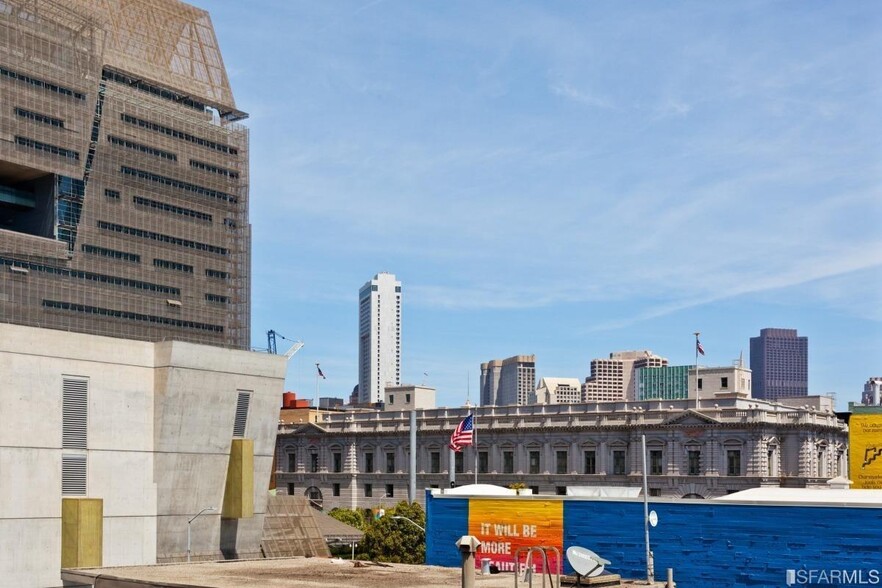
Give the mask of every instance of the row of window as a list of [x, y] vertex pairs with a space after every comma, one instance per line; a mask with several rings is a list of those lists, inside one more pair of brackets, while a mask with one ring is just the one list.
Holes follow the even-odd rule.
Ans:
[[121, 73], [108, 69], [104, 69], [102, 73], [102, 79], [111, 81], [132, 87], [142, 91], [175, 103], [183, 105], [202, 112], [206, 111], [206, 105], [191, 98], [164, 88], [147, 83], [140, 79], [133, 78]]
[[155, 258], [153, 261], [153, 266], [161, 268], [193, 274], [193, 266], [173, 261]]
[[228, 304], [230, 300], [228, 296], [206, 293], [204, 297], [207, 302], [221, 304]]
[[177, 155], [171, 152], [138, 143], [112, 135], [107, 135], [107, 138], [110, 143], [114, 145], [120, 146], [143, 153], [172, 161], [177, 161]]
[[199, 195], [229, 202], [234, 204], [238, 202], [238, 198], [233, 195], [187, 182], [146, 171], [126, 166], [121, 166], [120, 171], [124, 174], [128, 175], [173, 187], [188, 192], [195, 193]]
[[205, 269], [205, 275], [210, 278], [220, 279], [221, 280], [225, 280], [229, 279], [230, 275], [228, 272], [218, 270], [210, 269]]
[[24, 109], [19, 107], [15, 107], [14, 111], [17, 116], [59, 128], [64, 128], [64, 121], [61, 119], [47, 115]]
[[191, 159], [189, 162], [191, 167], [235, 179], [239, 179], [239, 174], [238, 172], [210, 164]]
[[[741, 449], [727, 449], [726, 452], [727, 476], [741, 476]], [[627, 451], [623, 450], [612, 450], [612, 475], [627, 475]], [[664, 475], [663, 450], [649, 450], [649, 475]], [[687, 450], [687, 475], [701, 475], [701, 450]], [[589, 475], [597, 473], [597, 455], [595, 450], [584, 450], [583, 455], [583, 464], [582, 473]], [[555, 474], [570, 474], [568, 451], [560, 450], [555, 452]], [[528, 474], [541, 474], [541, 450], [530, 450], [528, 454]], [[503, 463], [502, 474], [515, 474], [515, 451], [503, 451]], [[429, 473], [441, 473], [441, 451], [431, 451], [430, 456]], [[478, 451], [478, 473], [489, 473], [489, 451]], [[385, 452], [385, 473], [396, 473], [395, 452]], [[343, 472], [342, 452], [332, 452], [332, 472], [339, 473]], [[319, 472], [319, 452], [310, 452], [308, 471], [315, 473]], [[455, 455], [454, 472], [464, 473], [464, 454], [458, 451]], [[374, 454], [368, 451], [364, 456], [365, 472], [374, 472]], [[288, 472], [295, 472], [297, 467], [295, 453], [288, 453]]]
[[12, 79], [23, 82], [32, 86], [50, 91], [55, 93], [72, 97], [81, 100], [85, 100], [85, 94], [71, 89], [24, 74], [0, 67], [0, 76], [6, 77]]
[[81, 248], [83, 252], [95, 255], [128, 261], [136, 263], [140, 263], [140, 255], [101, 247], [88, 244], [83, 244]]
[[103, 283], [164, 294], [179, 295], [181, 290], [175, 287], [161, 285], [120, 277], [58, 267], [32, 262], [16, 260], [0, 256], [0, 264], [24, 268], [33, 271], [65, 276], [79, 279]]
[[[191, 209], [153, 200], [139, 196], [133, 196], [133, 202], [137, 205], [152, 208], [158, 210], [183, 216], [187, 216], [212, 223], [213, 215]], [[117, 198], [119, 193], [117, 191]]]
[[214, 150], [233, 155], [237, 155], [238, 151], [236, 148], [220, 143], [199, 137], [156, 123], [142, 119], [123, 113], [120, 118], [125, 122], [131, 124], [189, 142]]
[[145, 322], [175, 327], [221, 333], [225, 330], [223, 326], [173, 318], [131, 312], [85, 305], [61, 301], [45, 300], [41, 304], [47, 308], [118, 318], [141, 322]]
[[76, 161], [78, 161], [80, 157], [78, 152], [61, 147], [45, 143], [21, 136], [15, 136], [15, 140], [17, 144], [39, 151], [56, 155]]
[[208, 244], [145, 230], [102, 221], [98, 221], [98, 228], [139, 237], [156, 241], [164, 242], [188, 248], [205, 251], [221, 255], [228, 255], [228, 249]]

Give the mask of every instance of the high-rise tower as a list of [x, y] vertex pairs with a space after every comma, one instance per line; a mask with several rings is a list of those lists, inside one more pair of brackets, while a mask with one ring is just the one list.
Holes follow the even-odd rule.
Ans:
[[401, 282], [397, 281], [394, 274], [382, 272], [376, 275], [359, 290], [359, 402], [366, 403], [382, 402], [384, 398], [384, 390], [387, 385], [396, 386], [400, 385], [401, 361]]
[[750, 342], [750, 366], [753, 376], [753, 397], [773, 401], [779, 398], [806, 396], [808, 392], [808, 337], [799, 337], [796, 329], [766, 328], [761, 330], [759, 337], [751, 337]]

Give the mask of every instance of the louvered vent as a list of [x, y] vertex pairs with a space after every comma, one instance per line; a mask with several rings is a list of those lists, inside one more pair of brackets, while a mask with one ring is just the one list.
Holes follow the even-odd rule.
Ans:
[[86, 455], [76, 455], [62, 454], [62, 495], [86, 496], [86, 491], [87, 463]]
[[62, 447], [66, 449], [87, 449], [87, 441], [88, 409], [88, 380], [63, 378], [62, 437]]
[[239, 391], [237, 401], [233, 434], [233, 437], [244, 437], [246, 429], [251, 393], [243, 391]]

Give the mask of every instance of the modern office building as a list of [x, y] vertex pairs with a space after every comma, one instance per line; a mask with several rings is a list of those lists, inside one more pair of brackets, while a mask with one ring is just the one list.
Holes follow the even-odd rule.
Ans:
[[635, 381], [638, 401], [649, 400], [669, 400], [695, 398], [697, 391], [699, 398], [716, 398], [722, 395], [736, 395], [743, 398], [751, 398], [751, 371], [739, 363], [738, 365], [717, 367], [699, 366], [697, 370], [695, 365], [680, 366], [648, 367], [635, 369]]
[[248, 218], [248, 132], [237, 122], [246, 116], [236, 108], [208, 13], [175, 0], [5, 0], [0, 3], [0, 376], [0, 573], [4, 586], [61, 586], [60, 568], [146, 564], [194, 559], [257, 557], [286, 363], [285, 357], [246, 351], [250, 338], [250, 228]]
[[535, 355], [519, 355], [503, 359], [496, 359], [481, 364], [481, 406], [527, 405], [535, 401]]
[[250, 228], [248, 216], [248, 131], [237, 122], [248, 116], [237, 109], [209, 17], [205, 11], [173, 0], [116, 2], [88, 0], [6, 0], [0, 10], [0, 225], [0, 320], [11, 323], [149, 341], [174, 340], [247, 348], [250, 340]]
[[638, 401], [658, 399], [663, 400], [685, 399], [689, 397], [689, 376], [690, 370], [694, 370], [694, 366], [665, 366], [663, 367], [644, 367], [635, 369], [636, 397]]
[[[473, 484], [477, 467], [477, 482], [505, 486], [522, 482], [538, 494], [563, 494], [585, 488], [642, 487], [641, 435], [646, 435], [650, 495], [672, 498], [710, 498], [759, 486], [825, 487], [828, 479], [847, 474], [848, 426], [836, 417], [829, 397], [808, 397], [797, 407], [722, 394], [711, 402], [705, 401], [697, 412], [691, 400], [510, 406], [423, 410], [417, 412], [417, 500], [424, 501], [424, 488], [448, 488], [451, 467], [457, 484]], [[277, 440], [276, 471], [279, 492], [313, 497], [325, 507], [372, 508], [406, 499], [409, 480], [409, 410], [325, 414], [315, 422], [281, 426]], [[469, 446], [452, 457], [448, 447], [451, 432], [470, 410], [475, 412], [477, 447]]]
[[556, 378], [542, 377], [535, 392], [536, 398], [535, 404], [567, 404], [582, 403], [582, 398], [581, 383], [578, 378]]
[[360, 403], [375, 403], [384, 401], [384, 390], [386, 386], [398, 386], [401, 382], [401, 307], [402, 292], [401, 282], [396, 280], [394, 274], [382, 272], [376, 275], [359, 290], [359, 382], [358, 387]]
[[797, 329], [765, 328], [760, 330], [760, 336], [750, 338], [750, 368], [753, 374], [753, 396], [760, 399], [775, 400], [789, 397], [804, 396], [808, 395], [808, 337], [797, 335]]
[[627, 400], [633, 400], [637, 398], [636, 383], [634, 376], [634, 369], [646, 367], [662, 367], [667, 365], [667, 359], [656, 355], [648, 350], [624, 351], [610, 353], [609, 357], [591, 360], [591, 375], [587, 378], [582, 386], [583, 402], [601, 402]]

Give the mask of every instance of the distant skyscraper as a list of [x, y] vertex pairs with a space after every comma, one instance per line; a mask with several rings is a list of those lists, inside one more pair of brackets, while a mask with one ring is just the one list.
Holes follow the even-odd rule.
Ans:
[[481, 402], [482, 406], [499, 405], [527, 405], [535, 392], [535, 355], [520, 355], [501, 360], [493, 360], [481, 364]]
[[750, 366], [753, 376], [753, 397], [773, 401], [780, 398], [808, 396], [808, 337], [799, 337], [795, 329], [766, 328], [761, 330], [759, 337], [750, 338]]
[[634, 370], [638, 368], [667, 366], [668, 359], [654, 355], [649, 349], [639, 351], [624, 351], [610, 353], [609, 359], [594, 359], [591, 363], [591, 376], [586, 379], [582, 387], [583, 397], [584, 402], [632, 400], [636, 398], [636, 383], [634, 379]]
[[871, 377], [865, 384], [862, 399], [862, 404], [867, 405], [878, 405], [882, 404], [882, 377]]
[[536, 404], [573, 404], [582, 402], [582, 398], [581, 383], [578, 378], [563, 378], [545, 377], [540, 380], [536, 390]]
[[396, 280], [394, 274], [382, 272], [376, 275], [359, 290], [359, 402], [381, 402], [384, 398], [384, 390], [387, 385], [400, 386], [401, 354], [401, 282]]

